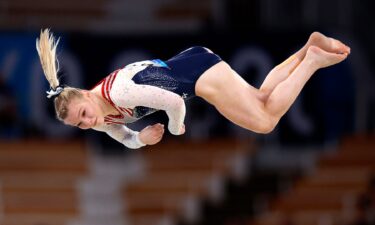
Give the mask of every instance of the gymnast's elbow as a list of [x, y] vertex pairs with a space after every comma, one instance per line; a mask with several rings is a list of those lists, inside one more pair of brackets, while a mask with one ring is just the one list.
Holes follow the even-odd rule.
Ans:
[[185, 110], [185, 103], [183, 99], [184, 98], [176, 98], [172, 108], [173, 111], [181, 111], [185, 112], [186, 108]]

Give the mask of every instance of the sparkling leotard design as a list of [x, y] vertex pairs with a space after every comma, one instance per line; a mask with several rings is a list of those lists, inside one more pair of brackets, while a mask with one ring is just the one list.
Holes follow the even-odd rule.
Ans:
[[196, 81], [203, 72], [221, 60], [218, 56], [201, 47], [194, 47], [184, 51], [171, 59], [165, 62], [158, 59], [154, 60], [148, 60], [130, 64], [119, 70], [115, 71], [98, 84], [102, 84], [102, 95], [119, 113], [115, 115], [108, 115], [104, 118], [105, 124], [100, 127], [95, 127], [94, 129], [105, 132], [118, 141], [130, 148], [138, 148], [144, 145], [138, 138], [138, 132], [130, 130], [124, 124], [134, 122], [158, 110], [163, 110], [167, 113], [169, 120], [168, 129], [171, 133], [176, 135], [180, 134], [182, 128], [185, 115], [185, 106], [184, 101], [195, 96], [194, 86]]
[[[183, 121], [185, 116], [185, 105], [181, 96], [172, 91], [176, 89], [178, 82], [172, 78], [165, 78], [166, 75], [161, 73], [155, 73], [155, 69], [152, 68], [153, 72], [144, 72], [147, 68], [163, 66], [154, 61], [143, 61], [128, 65], [122, 69], [113, 72], [101, 82], [102, 86], [101, 89], [102, 95], [111, 105], [117, 109], [118, 114], [114, 115], [107, 115], [104, 119], [105, 124], [100, 128], [95, 129], [105, 131], [112, 137], [117, 139], [113, 132], [118, 132], [119, 128], [113, 130], [109, 129], [115, 125], [123, 125], [134, 122], [145, 116], [150, 114], [158, 110], [165, 110], [169, 118], [168, 130], [173, 134], [178, 135], [183, 125]], [[137, 74], [142, 74], [142, 78], [137, 77], [137, 80], [143, 79], [142, 84], [136, 84], [132, 78], [139, 75]], [[129, 128], [125, 136], [134, 141], [134, 136], [136, 132], [129, 136]], [[122, 144], [125, 139], [121, 139]]]

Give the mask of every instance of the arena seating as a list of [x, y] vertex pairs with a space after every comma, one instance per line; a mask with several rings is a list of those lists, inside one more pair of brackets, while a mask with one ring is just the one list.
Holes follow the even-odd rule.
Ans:
[[211, 0], [195, 0], [191, 1], [171, 0], [167, 0], [163, 2], [158, 2], [150, 0], [142, 0], [143, 3], [139, 4], [141, 0], [130, 0], [125, 2], [113, 0], [83, 0], [79, 1], [71, 0], [58, 1], [36, 0], [32, 1], [24, 0], [3, 0], [0, 4], [0, 11], [2, 18], [0, 21], [0, 28], [5, 29], [34, 29], [38, 30], [43, 27], [52, 27], [56, 30], [83, 31], [81, 30], [104, 31], [112, 30], [119, 33], [130, 30], [134, 32], [139, 30], [147, 31], [151, 31], [156, 28], [163, 30], [169, 29], [195, 28], [212, 16], [212, 8]]
[[[224, 178], [229, 177], [240, 179], [245, 167], [241, 167], [241, 162], [246, 161], [246, 157], [254, 148], [251, 143], [232, 140], [223, 140], [200, 143], [193, 143], [169, 142], [147, 147], [135, 153], [141, 155], [145, 162], [146, 167], [144, 176], [133, 182], [124, 183], [121, 193], [124, 207], [123, 212], [124, 224], [140, 225], [147, 224], [176, 224], [177, 220], [193, 221], [199, 217], [199, 204], [201, 199], [210, 199], [218, 202], [222, 196], [222, 182]], [[87, 146], [80, 141], [69, 143], [61, 142], [31, 141], [0, 143], [0, 225], [51, 225], [92, 224], [91, 219], [85, 213], [85, 204], [91, 200], [87, 196], [98, 198], [89, 194], [84, 198], [83, 180], [94, 181], [103, 177], [95, 178], [95, 173], [90, 166]]]
[[[42, 24], [47, 27], [52, 27], [60, 29], [77, 29], [80, 27], [88, 26], [94, 19], [98, 20], [104, 17], [106, 12], [104, 7], [108, 0], [101, 0], [89, 1], [85, 0], [81, 1], [68, 0], [62, 1], [53, 1], [37, 0], [33, 1], [21, 0], [13, 0], [11, 1], [4, 1], [3, 6], [3, 19], [0, 23], [2, 28], [19, 28], [39, 26]], [[37, 28], [41, 30], [41, 27]]]
[[123, 193], [127, 214], [132, 224], [136, 225], [157, 224], [161, 224], [165, 217], [169, 218], [173, 223], [180, 219], [192, 222], [196, 221], [199, 217], [199, 203], [200, 199], [211, 199], [214, 201], [219, 201], [222, 194], [222, 179], [235, 176], [236, 156], [246, 159], [246, 155], [250, 153], [252, 148], [248, 143], [243, 143], [232, 140], [224, 140], [222, 141], [214, 141], [206, 143], [176, 143], [160, 146], [155, 146], [155, 151], [151, 146], [143, 152], [147, 167], [147, 173], [145, 177], [134, 183], [124, 186]]
[[35, 225], [39, 224], [58, 225], [64, 225], [79, 213], [79, 199], [76, 187], [76, 181], [87, 173], [87, 163], [86, 148], [82, 142], [65, 143], [40, 141], [25, 141], [21, 142], [0, 142], [0, 208], [2, 211], [0, 219], [0, 225]]
[[346, 224], [351, 224], [355, 223], [357, 215], [357, 204], [359, 196], [366, 191], [375, 171], [375, 142], [373, 137], [362, 136], [347, 138], [342, 142], [337, 151], [322, 155], [318, 163], [316, 170], [310, 175], [300, 180], [287, 192], [272, 202], [269, 210], [251, 220], [250, 225], [270, 225], [293, 224], [297, 225]]

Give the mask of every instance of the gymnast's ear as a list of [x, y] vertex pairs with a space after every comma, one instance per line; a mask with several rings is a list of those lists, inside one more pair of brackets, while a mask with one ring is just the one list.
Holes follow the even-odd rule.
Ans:
[[88, 98], [92, 97], [92, 93], [88, 90], [80, 90], [80, 91], [84, 97], [88, 97]]

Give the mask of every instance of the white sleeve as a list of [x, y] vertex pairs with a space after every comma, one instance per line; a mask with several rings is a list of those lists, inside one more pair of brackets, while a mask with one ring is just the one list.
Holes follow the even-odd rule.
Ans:
[[117, 104], [122, 107], [130, 107], [143, 106], [166, 111], [169, 119], [168, 129], [172, 134], [177, 135], [181, 134], [181, 129], [183, 125], [186, 111], [185, 103], [182, 97], [170, 91], [164, 90], [164, 89], [148, 85], [144, 85], [136, 84], [131, 80], [127, 80], [122, 87], [118, 85], [116, 88], [112, 88], [111, 93], [112, 100]]
[[123, 144], [127, 147], [132, 149], [136, 149], [144, 146], [147, 144], [142, 143], [139, 139], [139, 132], [135, 131], [134, 131], [123, 125], [113, 124], [109, 125], [104, 125], [103, 127], [99, 128], [93, 128], [96, 130], [105, 132], [111, 137], [119, 142]]

